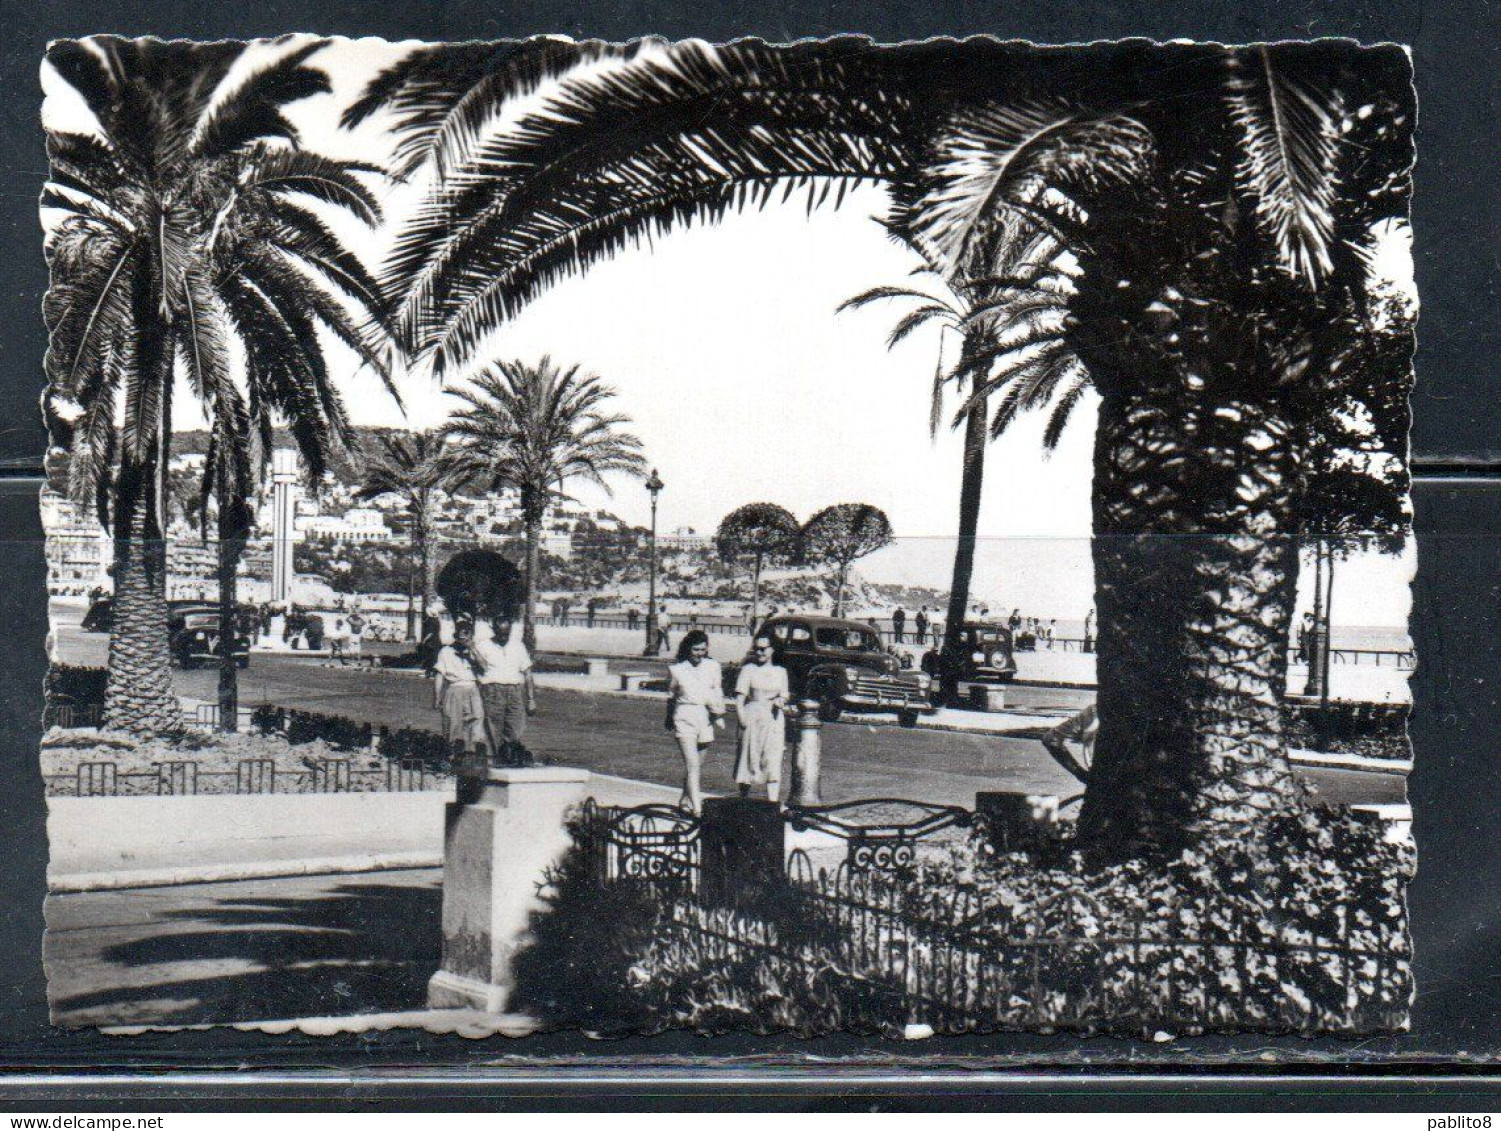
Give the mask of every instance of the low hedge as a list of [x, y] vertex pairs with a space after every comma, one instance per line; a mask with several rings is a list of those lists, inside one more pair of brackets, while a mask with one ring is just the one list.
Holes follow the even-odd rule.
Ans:
[[380, 754], [389, 760], [401, 762], [419, 761], [429, 769], [442, 770], [451, 766], [453, 752], [440, 734], [419, 729], [378, 727], [354, 718], [261, 704], [251, 712], [251, 725], [262, 733], [283, 735], [291, 745], [320, 741], [338, 749], [354, 751], [368, 750], [375, 741]]

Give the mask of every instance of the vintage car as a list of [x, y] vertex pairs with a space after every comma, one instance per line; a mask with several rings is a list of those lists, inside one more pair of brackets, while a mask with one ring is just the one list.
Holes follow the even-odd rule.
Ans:
[[846, 708], [898, 710], [904, 722], [914, 722], [917, 714], [932, 711], [928, 698], [931, 679], [924, 673], [903, 671], [897, 658], [884, 651], [878, 633], [860, 622], [825, 617], [792, 615], [771, 618], [757, 632], [772, 640], [776, 662], [787, 669], [793, 698], [817, 700], [821, 719], [835, 721]]
[[956, 677], [961, 681], [976, 682], [1011, 682], [1017, 674], [1017, 667], [1013, 654], [1013, 639], [1010, 629], [1003, 624], [982, 622], [966, 622], [962, 628], [962, 645], [959, 650], [961, 667]]
[[[200, 602], [169, 601], [168, 614], [169, 646], [173, 662], [184, 669], [218, 661], [220, 615], [217, 605]], [[237, 667], [248, 668], [251, 642], [256, 625], [256, 613], [243, 607], [239, 611], [235, 651]]]
[[113, 621], [113, 597], [103, 596], [93, 600], [80, 624], [80, 630], [84, 632], [99, 633], [110, 631]]

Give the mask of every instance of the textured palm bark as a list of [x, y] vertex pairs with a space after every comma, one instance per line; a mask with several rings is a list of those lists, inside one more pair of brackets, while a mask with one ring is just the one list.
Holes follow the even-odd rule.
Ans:
[[543, 515], [538, 515], [534, 518], [528, 517], [525, 522], [525, 562], [524, 595], [522, 614], [522, 641], [529, 653], [536, 653], [536, 634], [534, 616], [538, 587]]
[[1108, 859], [1173, 852], [1191, 843], [1254, 835], [1265, 817], [1289, 804], [1295, 788], [1283, 743], [1280, 704], [1285, 688], [1287, 631], [1292, 612], [1297, 561], [1291, 510], [1291, 440], [1288, 425], [1263, 406], [1240, 398], [1208, 396], [1190, 377], [1178, 389], [1152, 396], [1107, 396], [1102, 404], [1096, 442], [1093, 549], [1099, 618], [1097, 647], [1100, 729], [1079, 829], [1093, 854]]
[[166, 587], [166, 548], [152, 519], [152, 507], [144, 489], [132, 489], [129, 478], [121, 476], [115, 521], [114, 598], [103, 721], [106, 728], [144, 735], [168, 734], [181, 728], [181, 711], [171, 684]]
[[959, 527], [943, 643], [943, 662], [941, 666], [941, 693], [945, 703], [952, 704], [958, 701], [959, 673], [963, 667], [963, 634], [957, 630], [965, 621], [971, 587], [982, 493], [987, 437], [987, 400], [981, 399], [970, 411], [966, 419], [960, 495]]

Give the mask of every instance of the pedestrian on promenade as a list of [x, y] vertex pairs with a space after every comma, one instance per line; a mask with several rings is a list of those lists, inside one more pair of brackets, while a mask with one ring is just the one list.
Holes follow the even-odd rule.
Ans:
[[1297, 643], [1297, 662], [1301, 664], [1308, 664], [1311, 653], [1312, 643], [1315, 628], [1315, 619], [1312, 612], [1305, 612], [1298, 630]]
[[1018, 608], [1014, 608], [1008, 619], [1007, 624], [1014, 636], [1021, 628], [1023, 621]]
[[435, 664], [434, 707], [441, 712], [443, 738], [450, 748], [457, 747], [463, 752], [485, 752], [487, 748], [484, 704], [478, 682], [485, 672], [485, 666], [474, 645], [474, 625], [465, 619], [455, 624], [453, 642], [440, 649]]
[[348, 639], [348, 631], [344, 621], [341, 617], [336, 619], [328, 637], [329, 645], [329, 666], [337, 659], [339, 666], [346, 666], [346, 657], [345, 652]]
[[529, 715], [535, 712], [535, 696], [532, 673], [532, 660], [520, 637], [513, 632], [514, 622], [508, 614], [501, 614], [494, 619], [491, 640], [478, 640], [475, 647], [485, 669], [479, 681], [490, 748], [503, 765], [529, 765], [533, 760], [522, 743]]
[[594, 628], [600, 600], [596, 597], [592, 597], [588, 599], [586, 606], [586, 619], [587, 627]]
[[923, 605], [916, 615], [915, 620], [916, 641], [920, 643], [925, 640], [929, 623], [929, 618], [926, 605]]
[[635, 630], [639, 627], [640, 617], [639, 611], [634, 605], [628, 608], [626, 615], [628, 629]]
[[670, 631], [672, 624], [672, 619], [664, 607], [658, 612], [656, 620], [656, 638], [654, 646], [654, 653], [659, 655], [664, 652], [671, 651]]
[[894, 642], [900, 644], [904, 642], [904, 631], [906, 616], [904, 609], [899, 607], [892, 612], [891, 619], [894, 635]]
[[750, 660], [739, 669], [735, 689], [735, 703], [740, 732], [735, 778], [741, 797], [748, 796], [753, 786], [766, 785], [768, 800], [779, 801], [781, 770], [786, 744], [786, 727], [784, 713], [790, 694], [789, 678], [786, 669], [775, 663], [772, 641], [768, 636], [755, 638]]
[[363, 665], [363, 654], [362, 647], [366, 621], [362, 614], [357, 609], [349, 618], [347, 626], [348, 630], [345, 648], [346, 653], [354, 662], [357, 667]]
[[674, 735], [684, 762], [685, 776], [680, 806], [698, 815], [702, 806], [701, 776], [703, 751], [714, 740], [716, 728], [723, 731], [725, 707], [720, 664], [708, 657], [709, 645], [708, 635], [699, 629], [685, 634], [679, 646], [676, 661], [669, 669], [670, 684], [666, 722], [666, 730]]
[[[1092, 703], [1046, 733], [1042, 739], [1043, 745], [1059, 764], [1082, 783], [1087, 784], [1099, 725], [1096, 705]], [[1077, 746], [1077, 755], [1072, 749]]]

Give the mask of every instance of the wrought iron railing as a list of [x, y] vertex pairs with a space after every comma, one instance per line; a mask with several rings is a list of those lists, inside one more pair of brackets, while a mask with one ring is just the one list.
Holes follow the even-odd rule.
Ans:
[[223, 794], [287, 794], [381, 792], [417, 792], [449, 788], [454, 781], [451, 775], [433, 771], [423, 759], [392, 760], [380, 766], [359, 768], [348, 759], [318, 759], [298, 769], [279, 767], [273, 759], [244, 759], [227, 768], [211, 769], [195, 760], [169, 760], [136, 770], [123, 769], [114, 761], [89, 761], [79, 763], [72, 774], [43, 775], [45, 793], [51, 797], [181, 796]]

